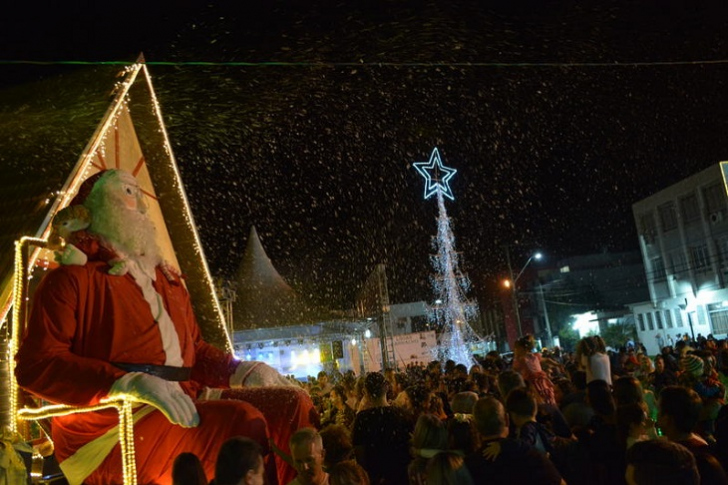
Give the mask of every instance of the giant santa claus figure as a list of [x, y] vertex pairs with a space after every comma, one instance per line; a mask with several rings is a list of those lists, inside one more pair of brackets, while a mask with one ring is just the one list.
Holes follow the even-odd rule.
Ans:
[[[135, 446], [139, 484], [171, 484], [171, 467], [180, 452], [193, 452], [200, 458], [209, 480], [213, 478], [215, 460], [220, 445], [229, 437], [241, 435], [252, 438], [269, 450], [269, 440], [286, 452], [290, 435], [301, 427], [315, 425], [317, 417], [308, 395], [265, 365], [242, 362], [203, 341], [186, 290], [178, 274], [161, 260], [152, 223], [147, 216], [143, 196], [135, 177], [123, 171], [109, 169], [85, 181], [73, 203], [82, 203], [91, 214], [91, 222], [80, 241], [86, 241], [80, 248], [68, 247], [67, 251], [78, 251], [77, 257], [65, 257], [66, 264], [48, 273], [34, 294], [31, 314], [17, 358], [16, 376], [21, 387], [49, 401], [72, 405], [93, 405], [109, 395], [128, 394], [143, 402], [135, 410]], [[55, 453], [70, 484], [122, 484], [122, 464], [116, 431], [118, 412], [111, 409], [55, 418], [52, 427]], [[285, 484], [296, 474], [293, 468], [269, 454], [269, 482]]]

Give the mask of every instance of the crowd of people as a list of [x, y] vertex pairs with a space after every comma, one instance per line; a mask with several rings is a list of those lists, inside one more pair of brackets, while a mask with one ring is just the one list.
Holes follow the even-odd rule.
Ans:
[[[535, 351], [533, 337], [527, 335], [516, 342], [511, 362], [495, 352], [475, 357], [471, 366], [448, 361], [416, 364], [397, 371], [371, 372], [358, 377], [352, 372], [323, 372], [304, 385], [320, 414], [320, 427], [299, 429], [290, 439], [290, 454], [283, 457], [298, 473], [293, 485], [375, 484], [380, 485], [465, 485], [478, 483], [581, 484], [728, 484], [728, 413], [724, 405], [728, 357], [728, 343], [709, 337], [698, 342], [681, 340], [650, 358], [638, 344], [613, 351], [597, 336], [582, 338], [573, 354], [555, 348]], [[246, 438], [234, 438], [223, 445], [216, 470], [215, 485], [264, 484], [263, 459], [259, 446]], [[188, 470], [175, 477], [175, 485], [204, 484], [204, 475], [194, 482], [194, 456], [179, 455], [174, 469]]]

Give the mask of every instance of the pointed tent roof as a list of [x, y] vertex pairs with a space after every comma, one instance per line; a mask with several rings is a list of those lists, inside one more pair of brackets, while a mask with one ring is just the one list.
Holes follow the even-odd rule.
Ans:
[[[146, 196], [150, 215], [158, 229], [158, 242], [165, 258], [180, 269], [188, 277], [186, 283], [194, 304], [196, 316], [207, 341], [230, 350], [232, 346], [225, 330], [224, 321], [179, 173], [171, 148], [148, 70], [141, 57], [138, 62], [125, 68], [122, 72], [123, 79], [117, 83], [112, 102], [102, 115], [91, 138], [74, 166], [34, 167], [42, 172], [50, 171], [55, 177], [40, 179], [28, 176], [28, 166], [9, 174], [17, 187], [24, 190], [10, 208], [11, 212], [0, 215], [8, 230], [0, 241], [0, 321], [4, 320], [11, 305], [13, 261], [13, 241], [23, 236], [48, 237], [53, 216], [60, 210], [68, 205], [77, 192], [81, 182], [98, 171], [110, 168], [125, 169], [136, 176]], [[48, 252], [36, 250], [30, 257], [31, 264], [45, 260], [46, 267], [53, 258]], [[63, 132], [64, 126], [49, 127], [46, 132]], [[45, 121], [41, 115], [37, 122]], [[17, 180], [24, 182], [18, 187]]]
[[280, 275], [265, 252], [254, 225], [251, 228], [243, 258], [236, 280], [237, 287], [233, 313], [234, 325], [235, 330], [291, 326], [318, 322], [329, 317], [322, 312], [314, 311], [305, 304], [300, 297]]

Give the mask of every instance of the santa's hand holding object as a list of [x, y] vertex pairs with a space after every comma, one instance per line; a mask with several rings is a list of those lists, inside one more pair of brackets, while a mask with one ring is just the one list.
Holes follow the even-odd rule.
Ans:
[[[187, 293], [178, 273], [161, 260], [153, 225], [147, 216], [142, 193], [135, 178], [122, 170], [105, 170], [83, 183], [73, 204], [82, 204], [92, 216], [83, 238], [90, 238], [95, 244], [80, 245], [88, 261], [63, 265], [47, 274], [34, 294], [31, 314], [17, 358], [16, 376], [21, 387], [51, 402], [82, 406], [95, 404], [106, 397], [123, 394], [134, 396], [140, 403], [134, 413], [135, 448], [139, 483], [170, 484], [173, 460], [181, 452], [193, 452], [200, 458], [209, 480], [213, 478], [217, 450], [228, 437], [243, 435], [256, 440], [267, 451], [269, 438], [281, 449], [288, 452], [288, 439], [296, 429], [317, 424], [317, 417], [309, 396], [263, 363], [242, 362], [203, 341]], [[52, 431], [56, 455], [70, 484], [122, 484], [122, 466], [117, 436], [118, 416], [114, 409], [54, 418]], [[292, 467], [270, 455], [268, 459], [269, 483], [286, 483], [296, 475]], [[125, 271], [108, 271], [121, 260]]]

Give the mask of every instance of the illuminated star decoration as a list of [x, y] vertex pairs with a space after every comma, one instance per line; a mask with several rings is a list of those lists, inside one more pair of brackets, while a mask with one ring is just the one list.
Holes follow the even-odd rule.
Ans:
[[449, 185], [450, 179], [457, 173], [456, 169], [445, 167], [442, 163], [438, 149], [435, 147], [428, 162], [416, 162], [413, 164], [416, 169], [426, 180], [424, 198], [427, 199], [439, 192], [450, 199], [454, 201], [454, 195]]

